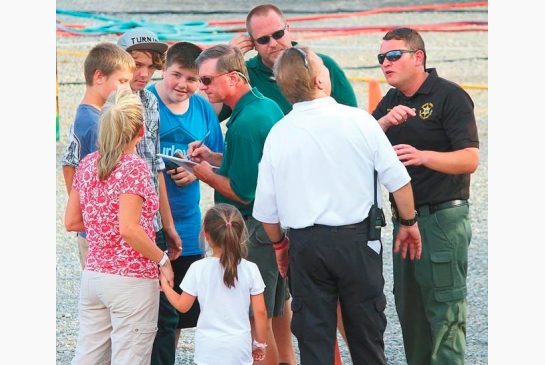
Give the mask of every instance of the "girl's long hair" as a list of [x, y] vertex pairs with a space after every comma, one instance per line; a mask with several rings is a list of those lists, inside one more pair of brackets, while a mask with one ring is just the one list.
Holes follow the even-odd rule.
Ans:
[[112, 94], [105, 105], [100, 120], [98, 140], [98, 146], [99, 156], [97, 162], [97, 168], [99, 180], [103, 181], [107, 179], [119, 161], [123, 152], [138, 134], [143, 126], [143, 107], [140, 98], [128, 88], [121, 88]]
[[238, 209], [229, 204], [219, 203], [210, 208], [206, 213], [203, 222], [203, 228], [212, 242], [208, 242], [213, 246], [216, 246], [222, 249], [222, 255], [220, 258], [220, 262], [224, 269], [223, 281], [228, 288], [234, 287], [238, 276], [237, 267], [242, 258], [246, 257], [247, 253], [246, 241], [248, 234], [243, 218]]

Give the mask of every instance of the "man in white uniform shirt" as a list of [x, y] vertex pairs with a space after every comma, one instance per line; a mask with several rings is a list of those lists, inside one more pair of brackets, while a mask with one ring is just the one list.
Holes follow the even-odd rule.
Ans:
[[[374, 201], [374, 169], [378, 172], [379, 180], [393, 195], [400, 214], [407, 224], [401, 227], [394, 245], [394, 252], [401, 252], [402, 258], [419, 259], [421, 254], [421, 241], [415, 214], [410, 177], [375, 119], [364, 110], [339, 104], [330, 96], [331, 84], [328, 71], [319, 57], [307, 48], [291, 48], [286, 50], [275, 62], [274, 73], [282, 92], [293, 105], [293, 110], [274, 126], [267, 137], [260, 165], [253, 212], [253, 217], [262, 222], [275, 250], [278, 265], [282, 276], [287, 274], [289, 246], [289, 271], [293, 313], [292, 330], [298, 341], [302, 364], [333, 364], [336, 329], [336, 306], [340, 302], [349, 347], [354, 364], [385, 364], [383, 334], [386, 327], [384, 285], [382, 270], [382, 248], [379, 241], [368, 241], [368, 212]], [[283, 234], [282, 227], [289, 228], [289, 239]]]

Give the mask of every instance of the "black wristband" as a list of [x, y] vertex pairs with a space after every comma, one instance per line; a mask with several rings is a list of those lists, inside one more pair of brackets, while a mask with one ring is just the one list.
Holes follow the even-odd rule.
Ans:
[[281, 239], [277, 241], [273, 242], [272, 243], [272, 244], [276, 244], [280, 243], [284, 240], [285, 236], [285, 233], [283, 233]]
[[417, 219], [418, 215], [416, 210], [414, 218], [410, 219], [403, 219], [399, 217], [398, 220], [400, 224], [400, 225], [407, 226], [411, 226], [417, 223]]

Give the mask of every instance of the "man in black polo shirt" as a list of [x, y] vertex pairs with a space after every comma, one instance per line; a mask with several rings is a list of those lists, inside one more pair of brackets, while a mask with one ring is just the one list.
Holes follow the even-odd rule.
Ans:
[[[411, 176], [419, 227], [422, 239], [422, 258], [418, 261], [400, 260], [398, 256], [394, 256], [394, 293], [397, 311], [402, 328], [406, 357], [409, 365], [436, 365], [463, 364], [466, 344], [466, 298], [467, 252], [471, 237], [468, 201], [471, 175], [479, 165], [479, 142], [472, 101], [468, 94], [456, 84], [439, 77], [435, 69], [425, 69], [426, 54], [423, 40], [415, 30], [400, 27], [389, 32], [383, 37], [378, 60], [388, 83], [393, 86], [381, 101], [373, 113]], [[397, 218], [394, 202], [391, 198], [394, 221], [394, 237], [401, 221]]]

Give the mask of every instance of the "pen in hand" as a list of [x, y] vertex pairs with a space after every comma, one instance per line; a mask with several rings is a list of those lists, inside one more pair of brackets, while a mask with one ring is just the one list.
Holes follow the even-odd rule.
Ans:
[[197, 145], [196, 145], [194, 149], [196, 149], [202, 146], [205, 140], [209, 135], [210, 134], [210, 130], [207, 131], [207, 132]]
[[[208, 130], [201, 140], [193, 147], [193, 151], [199, 148], [203, 145], [205, 140], [209, 135], [210, 134], [210, 130]], [[188, 154], [188, 158], [191, 160], [194, 160], [193, 156], [192, 156]]]

